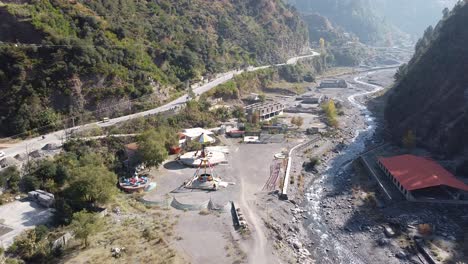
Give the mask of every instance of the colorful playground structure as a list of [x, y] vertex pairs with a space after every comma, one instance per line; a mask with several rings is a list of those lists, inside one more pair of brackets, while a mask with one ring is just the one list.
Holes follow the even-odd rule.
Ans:
[[119, 185], [121, 189], [128, 193], [140, 192], [143, 191], [149, 187], [152, 186], [149, 181], [148, 177], [142, 176], [139, 177], [136, 173], [132, 178], [121, 178], [119, 182]]

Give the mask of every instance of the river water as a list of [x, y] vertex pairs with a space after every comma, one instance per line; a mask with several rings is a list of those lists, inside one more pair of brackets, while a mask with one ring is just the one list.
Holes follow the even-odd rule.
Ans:
[[378, 92], [383, 89], [383, 87], [361, 81], [362, 79], [380, 71], [375, 71], [362, 74], [354, 78], [355, 82], [372, 90], [351, 95], [347, 99], [350, 103], [360, 110], [365, 119], [365, 129], [356, 130], [356, 134], [351, 143], [340, 152], [340, 155], [332, 159], [327, 165], [325, 172], [320, 175], [312, 184], [306, 195], [307, 202], [305, 208], [309, 215], [309, 220], [306, 222], [308, 230], [315, 244], [312, 253], [313, 258], [319, 263], [364, 263], [351, 250], [347, 248], [334, 238], [327, 225], [324, 218], [321, 213], [321, 207], [320, 203], [327, 193], [325, 190], [332, 190], [335, 186], [334, 177], [342, 177], [345, 173], [351, 163], [365, 148], [366, 142], [372, 138], [375, 132], [376, 122], [371, 113], [366, 106], [358, 102], [356, 98]]

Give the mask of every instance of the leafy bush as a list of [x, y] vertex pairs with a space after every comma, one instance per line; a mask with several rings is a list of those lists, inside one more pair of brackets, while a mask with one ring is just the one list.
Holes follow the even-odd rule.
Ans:
[[0, 186], [4, 187], [10, 190], [14, 193], [17, 193], [19, 190], [19, 184], [21, 179], [20, 174], [16, 166], [11, 166], [9, 167], [8, 167], [0, 173]]
[[188, 151], [197, 151], [201, 150], [203, 146], [202, 145], [202, 144], [195, 140], [193, 140], [186, 143], [186, 145], [185, 150]]
[[81, 211], [73, 214], [73, 219], [70, 226], [73, 230], [74, 234], [76, 238], [81, 239], [85, 247], [89, 246], [89, 237], [94, 234], [101, 230], [103, 226], [103, 222], [101, 218], [96, 214], [85, 211]]
[[335, 104], [333, 100], [329, 100], [329, 101], [323, 103], [322, 105], [322, 109], [326, 115], [327, 121], [330, 126], [334, 127], [338, 127], [337, 112]]

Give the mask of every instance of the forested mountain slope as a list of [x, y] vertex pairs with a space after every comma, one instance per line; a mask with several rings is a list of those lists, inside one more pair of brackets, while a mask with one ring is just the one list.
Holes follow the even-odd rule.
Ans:
[[468, 6], [465, 2], [461, 2], [434, 28], [428, 28], [423, 38], [417, 43], [415, 55], [408, 64], [401, 67], [396, 75], [396, 83], [391, 92], [385, 111], [385, 118], [395, 141], [401, 141], [411, 130], [415, 136], [418, 144], [432, 151], [448, 156], [454, 156], [468, 153], [468, 56]]
[[116, 113], [126, 111], [132, 107], [128, 101], [152, 94], [154, 100], [149, 100], [153, 104], [168, 98], [177, 91], [185, 90], [187, 84], [220, 72], [247, 65], [281, 62], [290, 56], [303, 53], [307, 46], [307, 29], [296, 15], [280, 0], [227, 0], [221, 1], [199, 0], [154, 0], [148, 1], [121, 0], [0, 0], [0, 94], [0, 136], [21, 133], [39, 127], [62, 126], [60, 119], [73, 115], [77, 120], [89, 118], [89, 111], [107, 112]]
[[452, 8], [458, 0], [349, 0], [289, 0], [289, 2], [297, 8], [305, 16], [316, 13], [326, 17], [334, 24], [348, 32], [354, 34], [359, 37], [360, 41], [368, 44], [389, 45], [403, 43], [409, 38], [416, 39], [421, 36], [425, 28], [436, 23], [442, 15], [442, 10], [447, 7]]
[[328, 18], [332, 23], [342, 28], [346, 31], [354, 34], [359, 37], [360, 41], [373, 44], [387, 41], [391, 41], [390, 37], [393, 29], [377, 12], [373, 7], [372, 0], [289, 0], [289, 2], [297, 8], [302, 14], [306, 15], [314, 13], [317, 13]]

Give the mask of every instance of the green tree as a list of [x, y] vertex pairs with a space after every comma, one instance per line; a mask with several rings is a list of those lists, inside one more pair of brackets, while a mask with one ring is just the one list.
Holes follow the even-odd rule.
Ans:
[[7, 252], [11, 254], [13, 254], [20, 257], [20, 258], [28, 260], [29, 259], [33, 256], [36, 251], [38, 247], [37, 239], [35, 230], [34, 229], [25, 231], [17, 237], [15, 239], [14, 243], [9, 247]]
[[105, 203], [113, 197], [117, 191], [116, 185], [117, 183], [117, 175], [109, 170], [103, 165], [95, 166], [97, 165], [89, 165], [75, 168], [71, 173], [71, 180], [68, 188], [64, 191], [71, 203], [77, 208], [83, 208], [94, 203]]
[[57, 167], [55, 178], [55, 181], [59, 187], [63, 186], [70, 176], [69, 174], [69, 170], [62, 164], [58, 164]]
[[409, 150], [413, 149], [415, 147], [416, 139], [414, 134], [412, 130], [408, 130], [404, 137], [403, 138], [402, 142], [404, 147]]
[[241, 120], [245, 120], [245, 111], [243, 107], [238, 105], [236, 105], [233, 110], [232, 112], [232, 116], [233, 116], [238, 119], [238, 122], [241, 122]]
[[55, 203], [55, 207], [54, 220], [57, 224], [63, 224], [67, 225], [71, 222], [73, 214], [73, 209], [70, 205], [69, 202], [70, 201], [65, 199], [65, 197], [56, 197]]
[[142, 162], [148, 166], [153, 167], [157, 167], [162, 164], [162, 163], [168, 156], [168, 152], [165, 145], [166, 140], [162, 134], [153, 129], [150, 129], [141, 134], [138, 138], [138, 153], [140, 158]]
[[330, 126], [334, 127], [338, 127], [337, 112], [335, 104], [333, 100], [329, 100], [322, 105], [322, 109], [325, 113], [327, 118], [327, 120]]
[[192, 140], [187, 142], [185, 147], [185, 151], [194, 151], [201, 150], [203, 146], [202, 145], [201, 143], [196, 140]]
[[187, 95], [190, 100], [192, 100], [196, 98], [196, 95], [191, 86], [188, 80], [187, 83]]
[[34, 174], [42, 183], [43, 186], [47, 180], [50, 179], [54, 179], [55, 177], [57, 168], [55, 162], [51, 160], [44, 160], [39, 163], [37, 168]]
[[221, 107], [214, 110], [214, 114], [217, 120], [223, 121], [227, 121], [230, 117], [231, 119], [231, 113], [228, 108], [223, 107]]
[[95, 214], [93, 214], [84, 210], [73, 214], [73, 219], [70, 226], [74, 233], [75, 237], [81, 240], [85, 247], [89, 247], [89, 240], [88, 240], [91, 235], [95, 234], [100, 231], [103, 227], [103, 223], [102, 219]]
[[[50, 263], [50, 245], [46, 239], [48, 231], [47, 227], [43, 226], [39, 226], [34, 229], [27, 230], [22, 233], [16, 237], [14, 242], [8, 249], [8, 254], [16, 259], [22, 259], [17, 262], [12, 262], [6, 261], [5, 263]], [[0, 264], [5, 262], [1, 262], [1, 255], [0, 257]]]
[[38, 189], [40, 187], [40, 183], [38, 179], [33, 175], [25, 175], [22, 180], [24, 191], [28, 192], [34, 190]]
[[36, 240], [39, 241], [46, 238], [49, 230], [46, 226], [42, 225], [40, 225], [35, 227]]
[[105, 163], [104, 158], [101, 154], [97, 153], [87, 153], [79, 159], [79, 165], [82, 166], [101, 166]]
[[261, 102], [265, 102], [266, 100], [266, 95], [264, 94], [259, 94], [258, 97], [260, 101]]
[[57, 185], [55, 181], [52, 179], [48, 179], [42, 184], [42, 188], [48, 192], [52, 193], [56, 193], [59, 190]]
[[326, 43], [324, 39], [322, 38], [320, 38], [319, 42], [321, 51], [323, 52], [325, 49], [325, 45]]
[[9, 189], [14, 193], [20, 192], [19, 191], [19, 184], [21, 180], [20, 173], [16, 166], [10, 166], [5, 169], [0, 175], [0, 185]]

